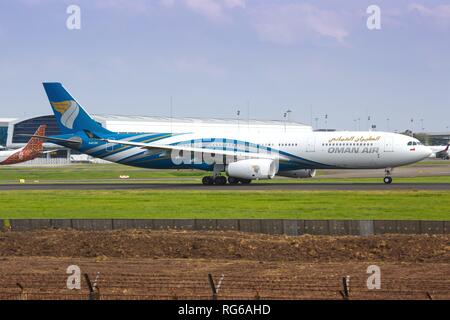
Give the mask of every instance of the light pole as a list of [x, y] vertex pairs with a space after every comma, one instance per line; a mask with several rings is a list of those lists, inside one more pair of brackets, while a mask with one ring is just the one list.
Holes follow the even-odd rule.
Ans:
[[292, 113], [292, 112], [289, 108], [286, 112], [287, 116], [287, 120], [290, 121], [290, 113]]
[[390, 119], [388, 118], [386, 119], [387, 123], [387, 130], [389, 133], [390, 129]]
[[289, 115], [292, 111], [288, 109], [288, 111], [287, 109], [284, 113], [284, 121], [285, 133], [286, 131], [286, 121], [289, 121]]
[[240, 114], [241, 112], [238, 108], [237, 113], [237, 117], [238, 131], [240, 130]]

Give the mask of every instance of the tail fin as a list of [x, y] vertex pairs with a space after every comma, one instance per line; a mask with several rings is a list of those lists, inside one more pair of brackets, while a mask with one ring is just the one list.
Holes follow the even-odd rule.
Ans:
[[43, 83], [43, 85], [51, 105], [62, 134], [69, 134], [85, 130], [102, 133], [109, 133], [109, 131], [103, 127], [97, 122], [85, 111], [62, 85], [61, 83]]
[[[24, 148], [24, 150], [28, 150], [34, 153], [38, 154], [42, 153], [43, 149], [43, 140], [35, 137], [32, 137], [28, 142]], [[41, 125], [36, 131], [34, 135], [43, 136], [45, 136], [46, 127], [48, 126], [44, 125]]]

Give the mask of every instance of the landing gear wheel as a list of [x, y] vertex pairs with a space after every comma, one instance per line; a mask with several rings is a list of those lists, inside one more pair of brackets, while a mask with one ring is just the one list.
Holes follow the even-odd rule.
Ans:
[[214, 184], [214, 180], [213, 177], [209, 176], [206, 176], [202, 178], [202, 181], [203, 185], [212, 185]]
[[239, 179], [237, 178], [232, 177], [228, 177], [228, 183], [232, 185], [235, 185], [239, 183]]
[[214, 178], [214, 184], [217, 185], [226, 185], [227, 181], [226, 177], [224, 176], [218, 176]]
[[393, 178], [388, 176], [384, 178], [384, 183], [387, 184], [391, 184], [393, 179], [391, 179]]

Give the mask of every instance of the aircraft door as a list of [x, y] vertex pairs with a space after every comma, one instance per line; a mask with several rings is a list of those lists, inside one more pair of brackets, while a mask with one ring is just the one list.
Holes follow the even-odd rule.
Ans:
[[315, 136], [309, 136], [307, 142], [307, 146], [306, 151], [309, 152], [315, 152]]
[[393, 152], [393, 137], [389, 136], [388, 136], [384, 138], [384, 152]]

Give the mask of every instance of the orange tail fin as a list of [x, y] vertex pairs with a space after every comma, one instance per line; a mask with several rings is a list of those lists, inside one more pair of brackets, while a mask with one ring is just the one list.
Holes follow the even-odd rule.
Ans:
[[[24, 150], [33, 152], [34, 153], [41, 153], [43, 150], [43, 145], [44, 141], [43, 140], [38, 138], [32, 137], [27, 144], [24, 149]], [[45, 125], [41, 125], [37, 130], [34, 135], [45, 136], [46, 127], [48, 127]]]

